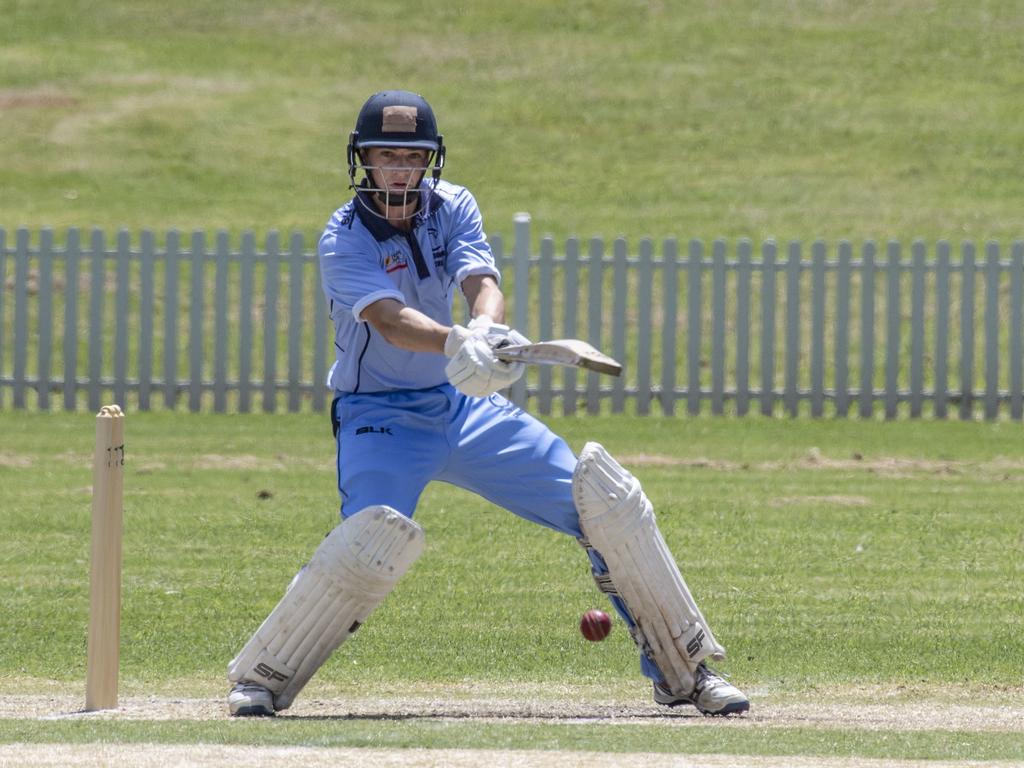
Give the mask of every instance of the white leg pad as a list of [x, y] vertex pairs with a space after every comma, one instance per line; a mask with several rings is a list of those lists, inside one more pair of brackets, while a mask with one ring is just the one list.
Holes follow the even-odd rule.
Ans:
[[423, 529], [410, 519], [387, 506], [373, 506], [364, 509], [346, 519], [326, 536], [309, 562], [294, 579], [282, 599], [237, 656], [227, 667], [230, 682], [251, 681], [268, 688], [274, 695], [274, 707], [278, 710], [286, 709], [320, 666], [358, 628], [393, 589], [401, 577], [422, 553], [424, 542]]
[[688, 696], [695, 686], [694, 670], [699, 662], [707, 657], [724, 659], [725, 649], [716, 641], [696, 604], [657, 526], [652, 504], [643, 492], [637, 479], [614, 460], [600, 444], [591, 441], [583, 447], [573, 478], [573, 495], [586, 541], [604, 557], [615, 590], [625, 603], [639, 630], [635, 635], [643, 650], [655, 661], [674, 693]]

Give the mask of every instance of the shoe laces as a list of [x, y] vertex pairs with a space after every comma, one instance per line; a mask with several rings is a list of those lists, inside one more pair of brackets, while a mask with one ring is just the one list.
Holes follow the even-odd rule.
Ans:
[[246, 681], [236, 683], [231, 690], [240, 692], [261, 691], [267, 690], [265, 687], [257, 683]]
[[720, 675], [702, 662], [698, 665], [696, 678], [695, 693], [700, 693], [704, 691], [731, 685]]

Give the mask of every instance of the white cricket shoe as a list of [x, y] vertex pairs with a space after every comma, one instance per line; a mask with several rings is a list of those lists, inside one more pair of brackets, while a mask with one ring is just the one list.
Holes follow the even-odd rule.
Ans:
[[275, 712], [272, 693], [267, 688], [251, 682], [243, 681], [234, 685], [228, 696], [228, 705], [231, 716], [273, 716]]
[[749, 709], [749, 701], [743, 693], [709, 668], [702, 661], [695, 670], [696, 682], [693, 692], [688, 696], [678, 696], [659, 683], [654, 683], [654, 701], [658, 704], [670, 707], [686, 704], [695, 706], [703, 715], [723, 716], [745, 712]]

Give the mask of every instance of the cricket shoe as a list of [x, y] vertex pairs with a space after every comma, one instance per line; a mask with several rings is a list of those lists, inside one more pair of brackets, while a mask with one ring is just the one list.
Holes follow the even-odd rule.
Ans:
[[275, 712], [272, 693], [267, 688], [251, 682], [242, 681], [234, 685], [228, 697], [228, 705], [231, 716], [273, 716]]
[[749, 708], [749, 701], [743, 693], [709, 668], [702, 661], [695, 670], [696, 683], [693, 692], [688, 696], [677, 696], [661, 683], [654, 683], [654, 701], [658, 704], [671, 707], [687, 704], [695, 706], [703, 715], [722, 716], [746, 712]]

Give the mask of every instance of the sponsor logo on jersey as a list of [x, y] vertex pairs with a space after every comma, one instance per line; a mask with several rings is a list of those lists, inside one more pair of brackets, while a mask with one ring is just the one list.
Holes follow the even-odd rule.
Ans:
[[432, 245], [432, 256], [436, 271], [440, 272], [445, 263], [446, 253], [445, 246], [441, 244], [437, 229], [434, 227], [428, 227], [428, 232]]
[[389, 273], [402, 269], [407, 269], [407, 260], [405, 254], [400, 251], [396, 251], [384, 257], [383, 264], [385, 271]]

